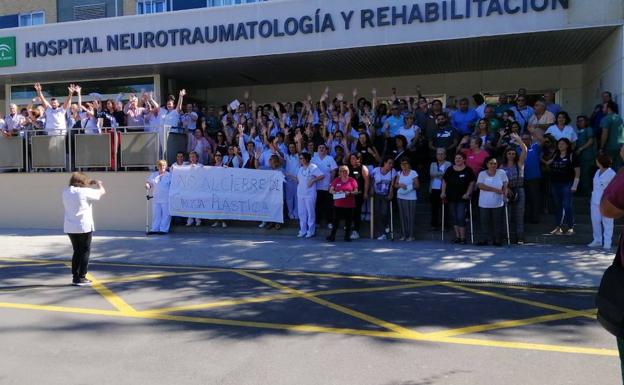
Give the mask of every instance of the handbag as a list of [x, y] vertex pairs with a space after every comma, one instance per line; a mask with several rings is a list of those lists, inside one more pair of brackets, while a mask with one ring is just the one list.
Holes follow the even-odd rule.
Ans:
[[597, 319], [604, 329], [619, 338], [624, 338], [624, 268], [620, 259], [621, 245], [620, 241], [617, 253], [612, 265], [607, 268], [603, 275], [596, 297], [597, 315]]

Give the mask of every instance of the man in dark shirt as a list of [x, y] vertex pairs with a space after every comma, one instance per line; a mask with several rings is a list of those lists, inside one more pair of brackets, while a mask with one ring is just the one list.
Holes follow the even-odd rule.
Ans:
[[601, 94], [602, 102], [596, 105], [594, 109], [590, 118], [590, 125], [593, 129], [596, 136], [598, 142], [600, 141], [601, 135], [601, 128], [600, 124], [602, 120], [607, 114], [603, 111], [603, 107], [605, 103], [611, 102], [615, 103], [613, 112], [617, 114], [619, 113], [619, 106], [613, 101], [611, 92], [606, 91]]
[[437, 128], [432, 139], [429, 143], [429, 148], [432, 154], [432, 159], [435, 155], [436, 148], [445, 148], [447, 151], [447, 159], [453, 159], [459, 140], [457, 131], [451, 126], [448, 123], [447, 116], [443, 113], [437, 113], [436, 118]]

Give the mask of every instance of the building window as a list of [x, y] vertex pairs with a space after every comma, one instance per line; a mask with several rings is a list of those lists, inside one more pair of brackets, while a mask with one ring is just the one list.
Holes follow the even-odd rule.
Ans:
[[213, 7], [226, 6], [242, 4], [251, 3], [262, 2], [267, 0], [207, 0], [207, 6], [209, 7]]
[[171, 10], [170, 0], [138, 0], [137, 3], [137, 14], [143, 14], [162, 13]]
[[19, 14], [19, 27], [27, 26], [40, 25], [45, 23], [45, 11], [34, 11], [36, 12], [25, 13]]

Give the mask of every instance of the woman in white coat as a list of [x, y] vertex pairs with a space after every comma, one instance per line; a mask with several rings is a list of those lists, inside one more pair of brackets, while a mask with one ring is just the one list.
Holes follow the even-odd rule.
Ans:
[[317, 194], [316, 187], [318, 182], [324, 179], [324, 174], [315, 164], [311, 163], [311, 155], [308, 153], [299, 153], [300, 168], [297, 173], [297, 207], [299, 216], [300, 230], [298, 234], [298, 238], [312, 238], [315, 234], [316, 219], [315, 212]]
[[169, 211], [169, 191], [171, 183], [171, 174], [166, 169], [168, 163], [164, 160], [159, 160], [156, 164], [157, 171], [149, 175], [146, 180], [145, 188], [152, 191], [152, 219], [151, 228], [148, 234], [167, 234], [169, 230], [171, 218]]
[[602, 247], [607, 250], [611, 249], [614, 224], [614, 219], [602, 216], [600, 209], [600, 203], [605, 189], [616, 175], [615, 171], [611, 168], [612, 161], [610, 157], [606, 155], [599, 155], [596, 161], [596, 165], [600, 168], [596, 172], [593, 179], [593, 189], [591, 197], [591, 215], [593, 234], [593, 240], [587, 247]]

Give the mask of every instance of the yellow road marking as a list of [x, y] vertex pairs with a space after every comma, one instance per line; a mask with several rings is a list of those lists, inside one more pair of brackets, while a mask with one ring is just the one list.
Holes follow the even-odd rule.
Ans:
[[351, 275], [345, 275], [329, 273], [312, 273], [304, 272], [283, 270], [285, 271], [262, 269], [263, 270], [245, 269], [232, 269], [232, 271], [243, 271], [255, 274], [273, 274], [297, 276], [308, 276], [330, 278], [376, 281], [399, 282], [411, 283], [424, 282], [427, 281], [413, 278], [399, 278], [381, 277], [373, 276]]
[[231, 326], [296, 331], [301, 332], [324, 333], [340, 334], [392, 338], [400, 338], [397, 333], [383, 331], [367, 330], [344, 328], [335, 328], [312, 325], [301, 325], [287, 324], [232, 320], [212, 318], [183, 316], [156, 313], [144, 312], [125, 313], [120, 311], [58, 306], [9, 303], [0, 302], [0, 308], [27, 310], [33, 310], [66, 313], [108, 316], [141, 319], [147, 319], [197, 323]]
[[161, 308], [148, 309], [141, 311], [147, 313], [166, 313], [197, 310], [210, 309], [220, 307], [242, 305], [240, 304], [259, 303], [282, 299], [287, 299], [297, 297], [293, 294], [279, 294], [275, 295], [256, 297], [248, 297], [237, 299], [224, 300], [207, 303], [195, 304]]
[[617, 350], [607, 349], [566, 346], [543, 344], [516, 342], [492, 340], [486, 340], [467, 338], [460, 338], [448, 337], [433, 340], [436, 342], [487, 347], [505, 348], [525, 350], [540, 351], [594, 355], [617, 357], [619, 354]]
[[343, 335], [353, 335], [404, 340], [427, 341], [431, 342], [478, 346], [528, 350], [604, 356], [618, 356], [617, 350], [565, 346], [502, 341], [447, 337], [443, 338], [432, 338], [413, 336], [407, 336], [401, 333], [343, 328], [332, 328], [313, 325], [297, 325], [217, 319], [213, 318], [193, 317], [143, 312], [123, 313], [119, 311], [55, 306], [8, 303], [0, 302], [0, 308], [43, 311], [67, 313], [96, 315], [142, 319], [147, 319], [232, 326], [272, 329], [311, 333], [327, 333]]
[[21, 267], [37, 266], [58, 265], [62, 265], [65, 263], [63, 262], [50, 262], [34, 263], [30, 262], [32, 263], [24, 263], [10, 264], [0, 265], [0, 268]]
[[91, 273], [87, 273], [87, 279], [91, 280], [93, 289], [95, 290], [111, 304], [118, 310], [122, 313], [129, 314], [136, 313], [135, 309], [127, 303], [120, 297], [95, 278]]
[[189, 275], [202, 274], [206, 274], [214, 271], [196, 270], [196, 271], [176, 273], [157, 273], [140, 275], [126, 276], [122, 276], [114, 278], [104, 279], [100, 279], [99, 282], [104, 284], [113, 283], [135, 282], [142, 281], [155, 280], [168, 277]]
[[578, 313], [557, 313], [553, 314], [516, 320], [509, 320], [479, 325], [475, 325], [459, 328], [439, 331], [426, 334], [427, 338], [450, 337], [465, 334], [469, 334], [498, 329], [519, 327], [528, 325], [575, 318], [581, 317]]
[[45, 259], [39, 259], [19, 258], [14, 258], [0, 257], [0, 261], [11, 262], [22, 262], [41, 263], [56, 262], [61, 263], [65, 263], [66, 261], [59, 260]]
[[390, 286], [372, 287], [367, 288], [339, 289], [311, 292], [307, 293], [310, 295], [319, 296], [341, 294], [362, 293], [388, 291], [415, 288], [431, 286], [436, 285], [428, 282], [421, 282], [417, 283]]
[[571, 293], [582, 293], [595, 294], [597, 291], [597, 289], [588, 288], [588, 289], [554, 288], [544, 288], [528, 286], [522, 286], [510, 284], [508, 285], [503, 284], [485, 283], [472, 282], [468, 283], [459, 281], [453, 283], [459, 284], [463, 286], [476, 287], [487, 287], [507, 289], [523, 291], [541, 292], [564, 293], [564, 294]]
[[306, 299], [321, 305], [351, 316], [390, 330], [406, 336], [421, 337], [423, 334], [400, 326], [377, 318], [322, 299], [308, 293], [297, 290], [268, 279], [243, 271], [238, 271], [238, 273], [249, 278], [278, 289], [287, 293], [295, 294], [302, 298]]
[[[232, 299], [198, 304], [184, 305], [171, 307], [148, 309], [142, 311], [146, 312], [167, 313], [195, 310], [209, 309], [228, 306], [234, 306], [242, 304], [267, 302], [275, 300], [290, 299], [300, 297], [300, 294], [278, 294], [258, 297], [245, 297], [238, 299]], [[351, 289], [340, 289], [321, 291], [307, 292], [308, 295], [315, 296], [331, 295], [357, 293], [388, 291], [428, 286], [426, 283], [411, 284], [388, 286]]]
[[580, 316], [593, 318], [594, 316], [585, 312], [554, 305], [546, 304], [541, 302], [517, 298], [502, 294], [484, 290], [471, 288], [463, 286], [462, 285], [449, 282], [441, 282], [439, 284], [459, 290], [496, 298], [513, 302], [519, 303], [563, 313], [574, 313]]

